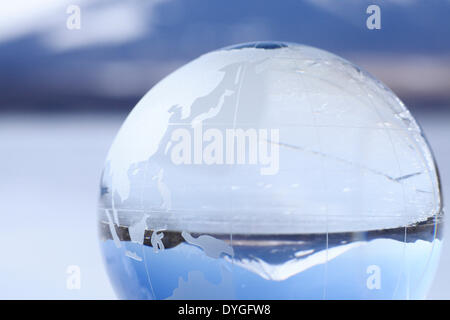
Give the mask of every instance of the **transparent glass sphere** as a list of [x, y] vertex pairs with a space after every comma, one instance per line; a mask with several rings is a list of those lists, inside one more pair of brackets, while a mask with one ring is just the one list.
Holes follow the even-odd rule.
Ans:
[[225, 48], [205, 54], [172, 73], [156, 85], [139, 101], [122, 126], [108, 154], [102, 178], [98, 213], [102, 248], [108, 273], [120, 298], [169, 299], [383, 299], [424, 298], [437, 266], [441, 243], [440, 221], [443, 215], [439, 179], [432, 154], [420, 128], [403, 103], [379, 81], [349, 62], [328, 52], [307, 46], [288, 43], [258, 42]]

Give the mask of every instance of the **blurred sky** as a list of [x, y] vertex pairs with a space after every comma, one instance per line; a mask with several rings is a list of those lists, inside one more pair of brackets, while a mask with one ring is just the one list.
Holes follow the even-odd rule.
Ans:
[[[0, 298], [115, 298], [104, 270], [97, 243], [96, 224], [96, 206], [99, 179], [105, 154], [126, 114], [157, 81], [188, 61], [206, 52], [236, 43], [261, 40], [291, 41], [314, 46], [333, 52], [359, 65], [387, 84], [408, 106], [424, 128], [436, 155], [441, 170], [444, 193], [450, 188], [450, 0], [431, 1], [419, 0], [372, 1], [358, 0], [245, 0], [214, 1], [210, 0], [83, 0], [17, 0], [1, 2], [0, 7], [0, 214], [0, 245], [3, 253], [0, 265]], [[436, 280], [430, 293], [431, 298], [450, 298], [450, 248], [444, 244], [444, 251]], [[82, 285], [80, 290], [68, 290], [66, 286], [66, 267], [77, 264], [82, 270]], [[381, 30], [368, 30], [366, 26], [368, 4], [378, 4], [381, 8]], [[68, 5], [78, 5], [81, 10], [81, 30], [67, 30]]]
[[[259, 40], [291, 41], [319, 47], [342, 56], [366, 69], [385, 82], [408, 104], [418, 105], [441, 104], [450, 101], [450, 1], [398, 0], [383, 1], [347, 0], [286, 0], [280, 1], [238, 0], [216, 1], [192, 0], [83, 0], [15, 0], [1, 3], [0, 11], [0, 110], [51, 110], [55, 111], [74, 110], [129, 110], [152, 85], [173, 70], [203, 53], [231, 44]], [[381, 30], [370, 30], [366, 27], [367, 7], [374, 2], [381, 7]], [[65, 23], [70, 15], [67, 10], [72, 3], [81, 8], [81, 30], [68, 30]]]

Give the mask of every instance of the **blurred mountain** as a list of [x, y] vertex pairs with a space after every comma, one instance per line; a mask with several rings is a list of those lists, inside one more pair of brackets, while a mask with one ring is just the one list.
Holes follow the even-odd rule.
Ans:
[[[149, 88], [163, 77], [188, 61], [206, 52], [235, 43], [259, 40], [277, 40], [304, 43], [333, 52], [358, 64], [385, 82], [408, 103], [417, 105], [436, 104], [450, 104], [450, 0], [430, 2], [415, 0], [377, 1], [290, 0], [278, 1], [239, 0], [217, 1], [185, 0], [157, 1], [92, 0], [18, 1], [0, 4], [0, 110], [18, 111], [31, 110], [65, 111], [70, 110], [129, 110]], [[368, 30], [366, 26], [366, 7], [374, 2], [381, 7], [381, 30]], [[81, 8], [81, 30], [70, 30], [66, 28], [67, 9], [73, 3]]]

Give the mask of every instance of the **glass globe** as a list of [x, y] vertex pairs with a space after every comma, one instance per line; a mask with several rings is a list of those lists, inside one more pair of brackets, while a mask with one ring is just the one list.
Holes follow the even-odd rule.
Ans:
[[325, 51], [302, 45], [272, 42], [254, 42], [230, 47], [207, 53], [175, 71], [156, 85], [139, 101], [122, 126], [108, 154], [102, 178], [98, 212], [102, 249], [111, 281], [119, 297], [138, 299], [391, 299], [424, 298], [432, 280], [440, 254], [442, 205], [438, 173], [428, 145], [420, 128], [403, 103], [383, 84], [348, 61]]

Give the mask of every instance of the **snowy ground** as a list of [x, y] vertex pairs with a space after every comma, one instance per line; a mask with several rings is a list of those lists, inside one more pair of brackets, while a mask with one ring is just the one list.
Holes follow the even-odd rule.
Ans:
[[[57, 115], [26, 116], [2, 114], [0, 118], [0, 186], [0, 248], [2, 252], [0, 267], [0, 299], [111, 299], [116, 298], [103, 267], [98, 245], [96, 222], [96, 205], [99, 179], [104, 158], [111, 142], [125, 116], [121, 115], [108, 116], [102, 115]], [[440, 167], [444, 190], [448, 200], [450, 195], [450, 110], [446, 112], [420, 113], [415, 115], [421, 123], [435, 152]], [[445, 243], [440, 266], [429, 297], [437, 299], [450, 299], [450, 247]], [[81, 271], [81, 289], [71, 290], [66, 288], [67, 268], [71, 265], [79, 266]]]

